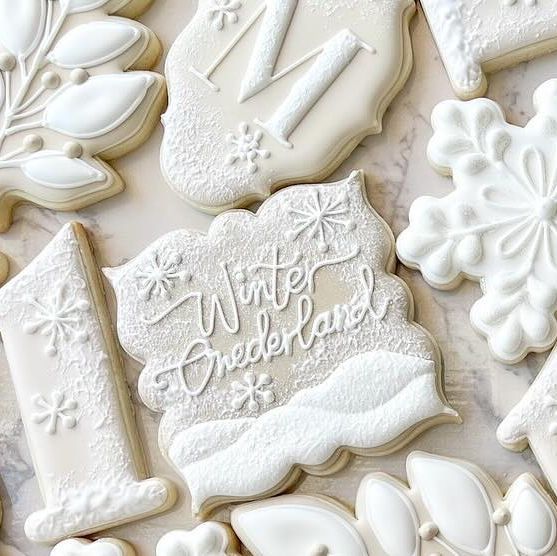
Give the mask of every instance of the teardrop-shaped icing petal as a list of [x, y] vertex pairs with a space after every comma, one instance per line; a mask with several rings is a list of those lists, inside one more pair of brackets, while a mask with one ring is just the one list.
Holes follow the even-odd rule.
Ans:
[[0, 0], [0, 43], [9, 51], [16, 56], [24, 56], [28, 55], [41, 38], [42, 32], [44, 26], [46, 13], [46, 0]]
[[44, 114], [43, 125], [55, 131], [77, 138], [87, 139], [97, 137], [108, 133], [116, 128], [128, 119], [135, 111], [144, 99], [149, 88], [154, 82], [154, 78], [150, 73], [135, 72], [128, 74], [122, 74], [102, 75], [91, 78], [81, 85], [71, 85], [59, 94], [48, 104]]
[[547, 553], [555, 544], [557, 532], [557, 526], [555, 517], [548, 504], [537, 491], [525, 483], [523, 487], [514, 498], [511, 508], [512, 517], [509, 528], [509, 532], [520, 553], [527, 554], [531, 556], [541, 556]]
[[139, 38], [141, 33], [137, 28], [127, 23], [108, 21], [96, 21], [80, 25], [67, 32], [58, 42], [49, 56], [50, 61], [63, 68], [88, 68], [100, 65], [117, 57], [130, 48]]
[[480, 262], [483, 256], [483, 247], [480, 238], [476, 235], [468, 235], [458, 244], [457, 252], [460, 259], [464, 264], [471, 265], [475, 265]]
[[232, 519], [233, 526], [244, 545], [253, 553], [269, 556], [292, 556], [311, 555], [317, 547], [325, 547], [330, 555], [355, 556], [369, 556], [363, 541], [351, 522], [348, 514], [344, 517], [341, 510], [330, 504], [323, 502], [316, 506], [316, 500], [311, 503], [304, 503], [300, 497], [295, 497], [296, 503], [288, 503], [288, 497], [285, 497], [266, 506], [251, 504], [241, 507], [233, 512]]
[[418, 553], [419, 541], [417, 533], [419, 525], [416, 513], [411, 503], [399, 489], [386, 481], [372, 480], [366, 484], [365, 499], [365, 506], [366, 510], [365, 520], [370, 526], [381, 547], [385, 553], [400, 556], [414, 556]]
[[75, 13], [87, 11], [100, 7], [106, 4], [110, 0], [61, 0], [61, 5], [70, 13]]
[[82, 159], [72, 159], [68, 158], [62, 153], [54, 151], [45, 151], [18, 162], [23, 174], [33, 181], [44, 186], [59, 189], [67, 189], [81, 187], [97, 182], [103, 182], [106, 178], [105, 174]]
[[551, 324], [550, 320], [546, 314], [541, 312], [536, 311], [529, 305], [525, 304], [521, 309], [520, 316], [521, 325], [524, 331], [527, 335], [530, 342], [540, 344], [547, 341], [551, 330]]
[[410, 457], [408, 461], [410, 479], [413, 488], [417, 489], [433, 521], [438, 527], [441, 535], [458, 550], [477, 554], [486, 551], [493, 545], [495, 532], [491, 517], [493, 510], [488, 494], [478, 478], [466, 468], [448, 460], [416, 454]]
[[449, 281], [454, 273], [453, 266], [453, 253], [454, 245], [452, 241], [448, 240], [432, 253], [428, 258], [423, 266], [427, 276], [434, 276], [436, 281], [443, 283]]

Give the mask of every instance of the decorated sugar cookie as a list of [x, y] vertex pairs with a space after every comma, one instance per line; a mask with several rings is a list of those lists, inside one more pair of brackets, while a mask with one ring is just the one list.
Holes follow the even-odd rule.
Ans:
[[0, 0], [0, 231], [10, 226], [13, 206], [22, 201], [29, 201], [44, 207], [60, 210], [75, 210], [118, 193], [124, 188], [121, 178], [105, 161], [120, 157], [144, 141], [156, 123], [165, 99], [164, 79], [159, 74], [143, 71], [124, 71], [149, 69], [156, 61], [161, 48], [152, 31], [127, 17], [136, 17], [150, 4], [150, 0]]
[[486, 73], [490, 73], [545, 53], [557, 48], [557, 11], [554, 0], [422, 0], [422, 5], [454, 89], [459, 96], [464, 99], [481, 96], [487, 88]]
[[221, 523], [215, 522], [206, 522], [191, 531], [179, 530], [172, 531], [164, 535], [157, 544], [156, 551], [156, 556], [177, 556], [181, 555], [192, 556], [235, 556], [239, 555], [239, 548], [236, 538], [230, 528]]
[[83, 539], [67, 539], [56, 545], [51, 551], [50, 556], [135, 556], [135, 552], [131, 546], [127, 543], [116, 539], [101, 539], [93, 542]]
[[37, 477], [46, 507], [32, 514], [26, 521], [25, 532], [32, 541], [51, 543], [69, 536], [80, 536], [163, 511], [174, 502], [174, 491], [167, 482], [157, 478], [142, 480], [146, 473], [138, 436], [134, 424], [117, 346], [113, 337], [96, 267], [85, 233], [79, 224], [66, 225], [46, 248], [27, 268], [0, 290], [0, 328]]
[[352, 0], [348, 2], [313, 0], [200, 0], [196, 15], [171, 48], [165, 65], [170, 94], [169, 109], [164, 117], [165, 133], [161, 157], [163, 171], [171, 188], [183, 198], [200, 209], [215, 213], [265, 198], [278, 188], [288, 184], [317, 180], [330, 173], [343, 161], [366, 135], [380, 133], [383, 113], [406, 80], [413, 63], [408, 25], [415, 10], [415, 0]]
[[480, 281], [484, 296], [471, 309], [471, 323], [486, 338], [495, 357], [506, 363], [519, 362], [529, 351], [545, 351], [553, 345], [557, 337], [555, 314], [557, 307], [557, 176], [555, 119], [557, 115], [557, 80], [549, 80], [537, 89], [534, 100], [537, 115], [523, 128], [506, 123], [499, 105], [485, 98], [468, 102], [449, 101], [441, 103], [434, 111], [432, 120], [435, 133], [428, 150], [431, 163], [443, 174], [452, 175], [455, 190], [442, 199], [423, 197], [415, 201], [410, 211], [410, 227], [399, 236], [397, 246], [399, 257], [406, 265], [419, 269], [432, 286], [443, 289], [454, 288], [464, 277]]
[[425, 331], [412, 322], [412, 300], [404, 284], [390, 273], [394, 267], [393, 235], [367, 203], [362, 174], [358, 173], [339, 183], [288, 188], [265, 202], [256, 216], [247, 211], [232, 211], [217, 217], [208, 234], [182, 230], [164, 236], [123, 267], [105, 270], [116, 292], [118, 307], [118, 333], [124, 349], [145, 366], [139, 381], [140, 398], [154, 411], [163, 412], [158, 439], [163, 453], [188, 483], [195, 512], [205, 513], [228, 500], [253, 499], [283, 490], [295, 481], [302, 470], [318, 474], [331, 473], [345, 463], [349, 451], [362, 455], [395, 450], [428, 426], [458, 420], [454, 411], [447, 407], [442, 392], [441, 367], [437, 346]]
[[523, 398], [504, 420], [498, 428], [497, 435], [501, 444], [511, 450], [520, 452], [530, 446], [554, 490], [557, 490], [557, 351], [554, 351], [549, 357], [539, 375]]
[[368, 475], [361, 483], [356, 502], [356, 517], [334, 501], [321, 497], [291, 495], [241, 506], [232, 512], [232, 524], [239, 537], [254, 556], [324, 556], [331, 555], [354, 556], [428, 556], [433, 555], [446, 556], [463, 555], [502, 556], [510, 554], [540, 556], [554, 554], [557, 548], [557, 509], [549, 496], [532, 475], [524, 474], [514, 482], [504, 497], [496, 483], [476, 466], [466, 462], [415, 452], [406, 460], [410, 488], [392, 477], [381, 473]]

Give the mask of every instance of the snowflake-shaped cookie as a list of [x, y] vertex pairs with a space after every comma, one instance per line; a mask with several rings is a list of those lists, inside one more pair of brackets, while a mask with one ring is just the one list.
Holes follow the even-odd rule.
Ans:
[[463, 277], [480, 281], [484, 295], [472, 308], [471, 319], [475, 328], [487, 338], [493, 354], [504, 363], [518, 362], [530, 351], [546, 351], [557, 338], [557, 208], [557, 80], [549, 80], [538, 89], [534, 98], [537, 114], [524, 129], [507, 123], [498, 105], [485, 98], [466, 103], [451, 101], [441, 103], [433, 113], [434, 136], [429, 146], [429, 160], [441, 173], [452, 174], [456, 190], [441, 200], [423, 196], [411, 207], [409, 228], [402, 233], [398, 241], [398, 256], [409, 266], [420, 269], [427, 281], [434, 287], [445, 289], [454, 288]]

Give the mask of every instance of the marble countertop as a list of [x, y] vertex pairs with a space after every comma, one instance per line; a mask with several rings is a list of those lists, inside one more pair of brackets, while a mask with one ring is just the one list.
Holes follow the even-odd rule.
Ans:
[[[541, 368], [547, 354], [532, 355], [517, 366], [504, 366], [494, 361], [484, 340], [472, 330], [468, 317], [469, 308], [479, 296], [479, 286], [468, 282], [452, 292], [435, 291], [426, 285], [419, 274], [399, 266], [398, 273], [409, 285], [415, 297], [417, 320], [435, 336], [444, 355], [447, 397], [464, 419], [463, 426], [444, 426], [433, 429], [393, 456], [382, 458], [354, 458], [344, 471], [326, 478], [306, 477], [299, 486], [299, 492], [333, 495], [349, 504], [353, 502], [358, 484], [365, 474], [379, 469], [405, 478], [404, 463], [407, 453], [417, 449], [471, 460], [481, 465], [505, 487], [522, 472], [530, 471], [542, 478], [531, 451], [515, 455], [500, 448], [495, 436], [497, 424], [520, 398]], [[129, 259], [162, 234], [180, 227], [207, 230], [211, 218], [180, 202], [166, 185], [158, 168], [162, 130], [161, 126], [140, 150], [113, 164], [127, 182], [127, 191], [114, 198], [77, 213], [57, 213], [25, 205], [17, 210], [11, 231], [0, 236], [0, 249], [9, 255], [14, 275], [39, 253], [65, 222], [76, 219], [84, 223], [92, 235], [101, 265], [115, 266]], [[410, 203], [420, 195], [442, 196], [452, 188], [450, 180], [437, 175], [426, 160], [426, 145], [432, 133], [429, 119], [432, 109], [439, 101], [454, 97], [424, 17], [421, 11], [411, 25], [415, 52], [415, 68], [407, 84], [386, 115], [383, 135], [366, 139], [330, 179], [342, 178], [357, 168], [365, 169], [371, 203], [398, 235], [406, 225]], [[0, 553], [3, 542], [17, 548], [26, 556], [46, 556], [50, 549], [34, 545], [25, 538], [23, 528], [24, 520], [32, 510], [42, 507], [3, 351], [0, 355], [0, 495], [4, 508], [4, 518], [0, 531]], [[157, 447], [158, 415], [152, 413], [137, 400], [137, 381], [140, 365], [127, 359], [127, 376], [137, 410], [137, 419], [154, 475], [171, 477], [180, 487], [181, 499], [171, 512], [163, 516], [104, 532], [133, 542], [140, 556], [152, 556], [158, 539], [168, 530], [193, 526], [186, 489], [163, 459]], [[492, 76], [488, 96], [501, 104], [512, 123], [522, 125], [532, 116], [532, 94], [538, 85], [554, 75], [557, 58], [557, 52]], [[142, 21], [156, 32], [167, 49], [195, 11], [194, 0], [157, 0]]]

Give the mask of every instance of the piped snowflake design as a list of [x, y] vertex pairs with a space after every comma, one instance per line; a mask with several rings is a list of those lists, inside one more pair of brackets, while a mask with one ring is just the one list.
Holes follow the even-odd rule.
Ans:
[[239, 161], [246, 162], [248, 171], [251, 173], [257, 172], [259, 168], [255, 161], [257, 158], [268, 159], [271, 155], [270, 151], [261, 148], [261, 142], [263, 138], [263, 133], [259, 129], [252, 133], [247, 123], [243, 122], [239, 125], [237, 134], [229, 133], [226, 138], [227, 143], [231, 145], [231, 149], [226, 158], [227, 165], [234, 165]]
[[52, 392], [51, 401], [49, 401], [43, 396], [39, 394], [33, 397], [32, 401], [35, 407], [39, 410], [31, 416], [34, 423], [39, 424], [46, 423], [45, 429], [48, 434], [52, 435], [57, 433], [58, 420], [67, 429], [71, 429], [75, 428], [77, 424], [77, 420], [74, 414], [78, 407], [77, 401], [71, 399], [67, 399], [63, 392], [56, 390]]
[[242, 6], [242, 3], [238, 0], [212, 0], [212, 3], [209, 9], [209, 17], [212, 22], [214, 27], [219, 31], [224, 29], [226, 22], [230, 24], [236, 24], [239, 19], [237, 12]]
[[294, 241], [301, 235], [305, 233], [311, 238], [317, 239], [319, 251], [324, 252], [328, 251], [330, 244], [330, 236], [335, 234], [336, 229], [340, 228], [351, 231], [355, 228], [354, 222], [348, 217], [349, 213], [347, 196], [343, 195], [336, 197], [329, 196], [323, 201], [319, 191], [314, 191], [313, 195], [307, 198], [300, 208], [293, 206], [289, 208], [288, 212], [295, 217], [295, 228], [287, 232], [287, 237], [290, 241]]
[[187, 281], [191, 279], [191, 275], [186, 271], [178, 269], [182, 261], [182, 256], [178, 253], [174, 251], [160, 257], [159, 254], [154, 254], [144, 268], [139, 268], [136, 273], [136, 277], [138, 281], [138, 293], [142, 300], [148, 300], [154, 297], [169, 299], [171, 298], [171, 291], [175, 286], [177, 281]]
[[272, 404], [275, 400], [275, 394], [268, 388], [272, 383], [272, 378], [267, 374], [256, 375], [254, 372], [248, 372], [244, 374], [243, 381], [234, 381], [231, 386], [231, 392], [233, 396], [232, 403], [232, 407], [237, 410], [243, 409], [247, 402], [249, 411], [255, 412], [259, 410], [261, 404], [266, 405]]
[[70, 340], [85, 342], [89, 337], [87, 331], [82, 328], [83, 324], [82, 314], [90, 310], [90, 305], [88, 301], [82, 298], [64, 282], [55, 289], [54, 293], [43, 301], [33, 298], [29, 299], [28, 303], [33, 309], [33, 314], [23, 326], [25, 333], [30, 334], [39, 333], [48, 338], [46, 353], [52, 356], [56, 355], [62, 342]]
[[486, 337], [495, 356], [506, 363], [518, 362], [530, 351], [542, 351], [551, 347], [557, 337], [555, 314], [557, 307], [557, 124], [557, 80], [550, 80], [539, 88], [534, 97], [537, 115], [524, 129], [506, 123], [499, 106], [485, 98], [466, 103], [451, 101], [441, 103], [433, 113], [434, 136], [429, 146], [429, 159], [441, 172], [453, 175], [455, 191], [442, 199], [419, 198], [410, 209], [410, 227], [400, 235], [397, 246], [400, 258], [409, 266], [420, 269], [427, 281], [435, 287], [445, 289], [454, 287], [464, 277], [480, 280], [484, 296], [472, 308], [471, 319], [474, 326]]

